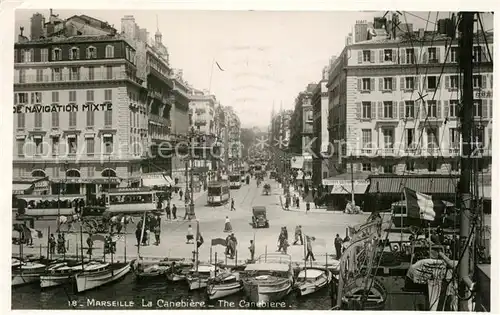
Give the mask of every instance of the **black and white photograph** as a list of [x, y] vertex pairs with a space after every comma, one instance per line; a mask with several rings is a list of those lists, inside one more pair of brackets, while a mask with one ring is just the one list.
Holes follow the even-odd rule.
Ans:
[[492, 243], [493, 108], [494, 12], [485, 11], [407, 11], [273, 10], [205, 10], [127, 9], [116, 5], [113, 10], [28, 7], [15, 9], [14, 42], [2, 42], [13, 63], [13, 90], [3, 100], [13, 104], [12, 130], [2, 136], [12, 140], [12, 171], [11, 310], [220, 310], [445, 311], [490, 312]]

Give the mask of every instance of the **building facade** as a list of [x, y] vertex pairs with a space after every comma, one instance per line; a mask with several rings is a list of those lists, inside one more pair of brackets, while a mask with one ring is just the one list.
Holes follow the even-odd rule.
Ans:
[[225, 152], [226, 166], [227, 164], [230, 171], [237, 168], [240, 166], [242, 154], [241, 141], [241, 123], [239, 117], [231, 106], [224, 107], [225, 125]]
[[[461, 143], [459, 119], [461, 78], [458, 62], [459, 55], [458, 39], [452, 39], [442, 31], [438, 32], [413, 31], [410, 25], [406, 25], [408, 32], [404, 34], [386, 34], [376, 37], [382, 30], [368, 31], [369, 39], [345, 47], [341, 55], [331, 68], [328, 80], [330, 116], [329, 126], [330, 140], [338, 145], [330, 162], [341, 173], [351, 172], [360, 175], [424, 175], [430, 178], [434, 175], [458, 175], [460, 170], [459, 162]], [[478, 169], [487, 173], [491, 171], [493, 63], [487, 51], [493, 51], [492, 34], [487, 34], [487, 43], [481, 36], [474, 48], [475, 65], [473, 82], [476, 98], [473, 103], [475, 126], [474, 135], [482, 152], [477, 164]], [[423, 192], [438, 192], [429, 186], [417, 188]], [[373, 182], [369, 190], [378, 189]], [[432, 185], [432, 180], [428, 180], [426, 185]], [[450, 190], [442, 193], [454, 193]]]
[[311, 180], [312, 176], [313, 138], [313, 110], [311, 101], [313, 93], [317, 85], [312, 83], [306, 87], [305, 91], [299, 93], [295, 101], [295, 106], [293, 114], [291, 118], [291, 131], [290, 150], [292, 154], [296, 156], [292, 161], [292, 168], [302, 169], [306, 180]]
[[[135, 49], [115, 31], [95, 26], [95, 33], [106, 35], [83, 36], [74, 28], [62, 28], [58, 33], [63, 35], [29, 40], [21, 34], [14, 46], [14, 148], [13, 165], [14, 179], [37, 179], [41, 177], [49, 177], [53, 185], [43, 194], [57, 194], [62, 188], [61, 182], [65, 182], [65, 193], [94, 196], [105, 188], [138, 184], [140, 173], [140, 152], [134, 150], [135, 144], [147, 142], [143, 133], [133, 138], [129, 107], [146, 107], [146, 91], [136, 74]], [[137, 116], [138, 124], [144, 124], [147, 118], [144, 113]], [[46, 26], [49, 30], [55, 26], [50, 22]], [[68, 19], [79, 20], [80, 16]]]
[[328, 120], [328, 88], [326, 87], [328, 80], [328, 66], [323, 71], [323, 79], [319, 81], [313, 93], [312, 99], [313, 117], [313, 137], [314, 141], [312, 146], [313, 150], [313, 173], [312, 180], [314, 185], [317, 186], [321, 185], [323, 178], [329, 177], [328, 166], [328, 155], [330, 151], [329, 143]]

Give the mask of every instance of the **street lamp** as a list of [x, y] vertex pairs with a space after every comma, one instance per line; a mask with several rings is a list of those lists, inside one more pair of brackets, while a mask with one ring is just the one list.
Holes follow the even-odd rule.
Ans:
[[[194, 137], [195, 131], [193, 126], [188, 133], [189, 146], [188, 149], [188, 157], [186, 161], [186, 195], [188, 191], [190, 192], [190, 197], [189, 195], [190, 202], [186, 210], [187, 215], [189, 220], [196, 219], [195, 211], [194, 206], [194, 196], [193, 173], [193, 156], [191, 151], [194, 147]], [[190, 185], [190, 190], [187, 189]], [[188, 167], [191, 166], [191, 168]]]

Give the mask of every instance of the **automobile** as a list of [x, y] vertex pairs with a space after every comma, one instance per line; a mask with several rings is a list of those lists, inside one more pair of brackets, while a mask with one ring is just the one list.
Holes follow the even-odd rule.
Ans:
[[252, 217], [252, 224], [253, 228], [258, 228], [262, 227], [265, 228], [269, 228], [269, 222], [267, 218], [267, 210], [265, 206], [254, 206], [252, 209], [253, 214]]
[[271, 188], [270, 184], [266, 183], [265, 185], [264, 183], [263, 190], [263, 194], [268, 195], [271, 193]]

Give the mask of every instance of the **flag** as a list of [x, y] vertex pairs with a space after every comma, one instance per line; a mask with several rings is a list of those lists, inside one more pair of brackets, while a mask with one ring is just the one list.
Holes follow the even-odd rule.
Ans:
[[28, 229], [30, 232], [31, 236], [33, 239], [36, 238], [43, 238], [43, 234], [42, 231], [33, 229], [32, 228], [28, 228]]
[[211, 242], [211, 246], [222, 245], [222, 246], [226, 246], [226, 242], [225, 239], [221, 238], [215, 238], [217, 239], [212, 239]]
[[219, 64], [217, 61], [215, 62], [220, 71], [225, 71]]
[[200, 232], [199, 227], [199, 223], [197, 223], [197, 234], [196, 232], [197, 238], [197, 248], [199, 248], [204, 242], [204, 240]]
[[407, 188], [405, 188], [404, 192], [406, 201], [406, 205], [408, 217], [414, 218], [418, 218], [429, 221], [434, 221], [436, 214], [434, 210], [434, 203], [431, 196], [423, 194]]

